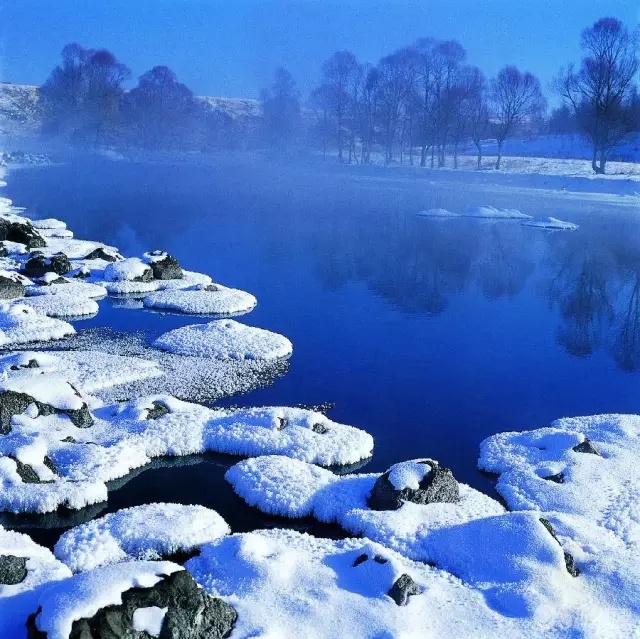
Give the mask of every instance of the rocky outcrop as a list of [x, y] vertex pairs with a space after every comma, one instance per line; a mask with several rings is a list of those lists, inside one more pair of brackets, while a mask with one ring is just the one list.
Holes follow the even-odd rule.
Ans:
[[581, 453], [600, 455], [598, 451], [592, 443], [589, 438], [585, 438], [585, 440], [572, 448], [572, 450], [576, 452]]
[[[563, 550], [565, 565], [568, 573], [574, 577], [576, 577], [580, 574], [580, 570], [576, 566], [574, 557], [568, 552]], [[545, 518], [541, 518], [539, 520], [542, 524], [555, 540], [559, 545], [561, 545], [559, 540], [556, 534], [555, 530], [549, 520]]]
[[170, 255], [161, 251], [154, 251], [149, 254], [149, 264], [153, 272], [154, 279], [164, 280], [183, 279], [183, 271], [177, 259]]
[[422, 590], [409, 575], [405, 573], [400, 576], [394, 583], [387, 595], [392, 598], [398, 606], [406, 606], [410, 596], [420, 594]]
[[[151, 588], [132, 588], [122, 594], [122, 604], [104, 607], [90, 618], [74, 620], [68, 639], [143, 639], [151, 636], [135, 629], [133, 620], [134, 614], [138, 609], [153, 608], [167, 609], [163, 619], [159, 639], [222, 639], [230, 634], [237, 618], [237, 614], [231, 606], [220, 599], [211, 597], [197, 585], [188, 572], [181, 570], [163, 579]], [[46, 639], [48, 635], [38, 629], [37, 620], [42, 611], [40, 608], [36, 613], [29, 616], [27, 623], [27, 635], [29, 639]]]
[[15, 585], [21, 583], [26, 578], [27, 574], [26, 563], [28, 558], [9, 555], [0, 555], [0, 585]]
[[450, 470], [439, 465], [435, 460], [421, 460], [416, 463], [426, 466], [424, 477], [420, 480], [417, 488], [393, 486], [390, 476], [395, 467], [382, 474], [376, 481], [367, 500], [367, 505], [374, 510], [398, 510], [404, 502], [408, 501], [418, 504], [427, 504], [437, 502], [454, 503], [460, 500], [458, 483]]
[[25, 295], [25, 288], [23, 284], [17, 280], [0, 274], [0, 299], [14, 299], [22, 297]]
[[88, 260], [92, 260], [99, 259], [109, 262], [117, 262], [122, 257], [108, 252], [102, 247], [97, 247], [82, 259]]
[[27, 394], [10, 390], [0, 391], [0, 434], [8, 434], [11, 430], [11, 418], [15, 415], [23, 414], [29, 405], [34, 404], [38, 409], [40, 416], [45, 416], [53, 414], [64, 414], [68, 416], [74, 425], [80, 428], [86, 428], [93, 425], [93, 418], [90, 413], [87, 404], [83, 401], [82, 408], [71, 410], [59, 409], [46, 403], [40, 402]]
[[24, 244], [28, 249], [43, 248], [47, 246], [45, 239], [42, 236], [32, 225], [25, 220], [24, 222], [11, 222], [4, 218], [0, 218], [0, 241], [5, 240]]
[[67, 256], [61, 252], [57, 253], [50, 257], [46, 257], [40, 252], [34, 252], [30, 258], [23, 266], [22, 273], [28, 277], [36, 278], [41, 277], [47, 273], [52, 272], [60, 275], [64, 275], [70, 272], [73, 267]]
[[152, 408], [147, 410], [146, 418], [152, 420], [157, 419], [162, 416], [170, 412], [167, 406], [163, 403], [158, 401], [154, 401]]

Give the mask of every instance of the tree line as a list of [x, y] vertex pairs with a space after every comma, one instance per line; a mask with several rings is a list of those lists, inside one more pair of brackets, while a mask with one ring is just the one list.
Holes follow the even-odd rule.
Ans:
[[483, 143], [494, 139], [497, 146], [496, 166], [499, 170], [505, 141], [515, 135], [534, 134], [545, 130], [558, 133], [579, 132], [591, 143], [593, 171], [604, 173], [609, 154], [629, 135], [640, 130], [640, 98], [637, 85], [639, 35], [614, 18], [602, 18], [581, 33], [582, 60], [559, 71], [550, 88], [563, 102], [547, 119], [547, 103], [539, 80], [534, 74], [509, 64], [488, 80], [479, 68], [468, 62], [465, 49], [458, 41], [423, 38], [384, 57], [375, 65], [360, 63], [351, 51], [338, 51], [322, 64], [320, 82], [303, 105], [295, 80], [285, 68], [276, 70], [271, 84], [260, 93], [261, 115], [258, 125], [248, 128], [194, 96], [169, 68], [160, 65], [142, 75], [133, 89], [124, 90], [131, 71], [107, 50], [88, 50], [76, 44], [65, 46], [60, 63], [41, 89], [45, 132], [90, 144], [123, 143], [149, 148], [182, 148], [203, 150], [241, 145], [281, 152], [310, 148], [324, 155], [335, 154], [341, 162], [369, 164], [378, 155], [385, 163], [398, 162], [440, 168], [450, 160], [457, 169], [459, 154], [471, 146], [476, 151], [478, 168], [482, 165]]

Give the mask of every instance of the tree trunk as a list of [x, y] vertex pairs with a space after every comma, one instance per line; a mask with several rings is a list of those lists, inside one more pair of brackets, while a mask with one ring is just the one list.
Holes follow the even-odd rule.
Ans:
[[498, 154], [495, 168], [496, 170], [500, 170], [501, 163], [502, 149], [503, 141], [499, 139], [498, 144]]
[[481, 144], [476, 142], [475, 144], [477, 148], [478, 153], [477, 154], [477, 169], [479, 170], [481, 169], [482, 155], [482, 149]]
[[595, 141], [593, 142], [592, 157], [592, 169], [595, 173], [599, 173], [598, 167], [597, 164], [597, 145]]
[[456, 142], [454, 145], [454, 169], [457, 169], [458, 167], [458, 145]]

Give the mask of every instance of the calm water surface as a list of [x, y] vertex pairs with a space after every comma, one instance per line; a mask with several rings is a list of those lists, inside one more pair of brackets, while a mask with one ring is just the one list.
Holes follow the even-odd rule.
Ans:
[[[375, 455], [365, 470], [380, 471], [400, 460], [428, 455], [449, 467], [460, 480], [490, 492], [491, 482], [476, 470], [479, 442], [496, 431], [538, 428], [559, 417], [608, 412], [640, 412], [640, 213], [636, 208], [513, 187], [497, 189], [478, 181], [452, 181], [432, 173], [420, 179], [406, 179], [387, 172], [313, 170], [229, 161], [210, 166], [121, 163], [85, 160], [64, 166], [15, 171], [6, 193], [33, 216], [63, 218], [78, 237], [105, 241], [131, 256], [156, 247], [174, 254], [186, 268], [210, 274], [216, 281], [253, 292], [260, 302], [256, 310], [239, 321], [283, 333], [295, 343], [289, 372], [270, 387], [220, 402], [247, 405], [336, 403], [329, 417], [367, 429], [376, 439]], [[218, 509], [236, 531], [283, 523], [247, 509], [222, 480], [230, 458], [206, 457], [141, 472], [111, 494], [101, 513], [149, 501], [201, 503]], [[479, 204], [516, 208], [533, 215], [552, 215], [581, 225], [576, 233], [550, 233], [511, 222], [419, 219], [416, 210], [442, 206], [458, 212]], [[97, 318], [76, 323], [76, 328], [108, 326], [121, 330], [146, 330], [151, 338], [176, 326], [206, 320], [117, 308], [106, 299]], [[50, 544], [63, 521], [53, 519], [50, 531], [32, 531], [35, 537]], [[332, 529], [311, 525], [310, 530], [331, 535]]]

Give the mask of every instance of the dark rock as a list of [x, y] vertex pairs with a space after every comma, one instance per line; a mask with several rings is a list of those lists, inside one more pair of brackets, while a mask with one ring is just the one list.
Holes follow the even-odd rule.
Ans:
[[34, 254], [25, 264], [21, 272], [26, 276], [36, 278], [41, 277], [50, 271], [61, 275], [68, 273], [72, 270], [72, 265], [65, 253], [59, 252], [50, 257], [46, 257], [40, 253]]
[[98, 247], [91, 252], [82, 259], [86, 260], [101, 259], [108, 262], [114, 262], [118, 261], [118, 256], [109, 253], [105, 251], [103, 247]]
[[0, 275], [0, 299], [13, 299], [23, 297], [25, 294], [25, 288], [22, 283], [12, 278]]
[[6, 218], [0, 216], [0, 240], [2, 241], [6, 240], [9, 233], [10, 223]]
[[91, 273], [90, 269], [86, 268], [87, 267], [82, 267], [75, 272], [72, 277], [78, 279], [86, 279], [90, 277]]
[[45, 239], [40, 234], [30, 223], [12, 222], [6, 230], [6, 237], [2, 238], [8, 241], [25, 244], [28, 249], [43, 248], [47, 246]]
[[[580, 574], [580, 570], [576, 567], [575, 561], [572, 555], [566, 551], [563, 550], [564, 559], [566, 568], [568, 573], [575, 577], [576, 577]], [[553, 526], [549, 520], [545, 518], [540, 518], [539, 520], [554, 539], [559, 545], [561, 545]]]
[[408, 597], [419, 594], [423, 591], [406, 572], [400, 576], [395, 582], [387, 595], [392, 598], [398, 606], [404, 606], [408, 604]]
[[325, 426], [323, 424], [317, 423], [313, 423], [312, 428], [313, 432], [320, 434], [325, 434], [327, 433], [329, 429]]
[[388, 560], [385, 558], [379, 555], [375, 555], [374, 557], [374, 561], [379, 564], [384, 564], [388, 563]]
[[[164, 280], [183, 279], [183, 271], [178, 261], [173, 256], [166, 254], [166, 256], [162, 259], [150, 262], [150, 266], [153, 272], [153, 278], [160, 280]], [[163, 253], [155, 250], [151, 255], [162, 255]]]
[[353, 563], [353, 567], [356, 567], [361, 564], [368, 560], [368, 556], [365, 552], [357, 557], [356, 558]]
[[77, 443], [77, 440], [71, 436], [68, 436], [61, 440], [61, 442], [68, 443]]
[[162, 416], [167, 414], [170, 412], [168, 408], [165, 404], [158, 401], [153, 401], [153, 408], [147, 410], [147, 419], [157, 419]]
[[16, 371], [22, 369], [29, 369], [40, 368], [39, 364], [36, 359], [30, 359], [27, 364], [17, 365], [11, 365], [10, 370]]
[[600, 455], [598, 451], [593, 445], [589, 439], [590, 438], [585, 438], [585, 440], [572, 448], [573, 451], [581, 453]]
[[219, 291], [219, 287], [214, 284], [209, 284], [204, 287], [204, 290], [211, 292], [215, 292]]
[[406, 500], [419, 504], [426, 504], [438, 502], [455, 503], [459, 501], [459, 486], [450, 470], [441, 466], [437, 462], [429, 460], [422, 460], [418, 462], [432, 467], [420, 482], [418, 489], [405, 488], [400, 491], [394, 487], [389, 478], [390, 471], [385, 472], [376, 481], [367, 500], [368, 507], [374, 510], [398, 510]]
[[131, 281], [144, 282], [148, 282], [153, 281], [154, 277], [152, 269], [149, 267], [144, 270], [142, 275], [134, 277]]
[[0, 391], [0, 435], [11, 433], [11, 418], [15, 415], [23, 414], [30, 404], [35, 404], [39, 411], [39, 415], [65, 414], [69, 417], [73, 424], [80, 428], [87, 428], [93, 425], [93, 418], [90, 413], [87, 404], [83, 403], [82, 408], [73, 410], [68, 410], [58, 409], [50, 405], [37, 401], [32, 397], [24, 393], [7, 390], [5, 391]]
[[27, 558], [10, 555], [0, 555], [0, 584], [7, 585], [15, 585], [21, 583], [26, 578], [27, 574], [26, 566]]
[[[182, 570], [167, 577], [151, 588], [133, 588], [123, 593], [121, 605], [107, 606], [96, 613], [93, 617], [74, 621], [68, 639], [148, 639], [149, 635], [133, 630], [133, 613], [139, 608], [153, 607], [168, 608], [158, 639], [221, 639], [230, 635], [238, 615], [231, 606], [220, 599], [211, 597], [199, 587], [187, 571]], [[47, 634], [37, 629], [37, 617], [41, 613], [41, 609], [28, 617], [27, 624], [27, 639], [46, 639]]]
[[548, 481], [550, 481], [561, 484], [564, 483], [564, 474], [561, 472], [556, 474], [547, 476], [542, 479], [544, 479]]
[[0, 257], [6, 257], [10, 254], [9, 253], [6, 247], [4, 244], [0, 244]]
[[16, 465], [16, 472], [20, 477], [23, 483], [36, 484], [43, 483], [40, 478], [35, 471], [31, 466], [22, 462], [16, 458], [11, 457]]
[[287, 427], [288, 423], [286, 419], [281, 417], [278, 417], [278, 425], [277, 430], [280, 431]]
[[43, 459], [43, 463], [53, 474], [58, 475], [59, 475], [59, 473], [55, 465], [49, 456], [45, 455]]

